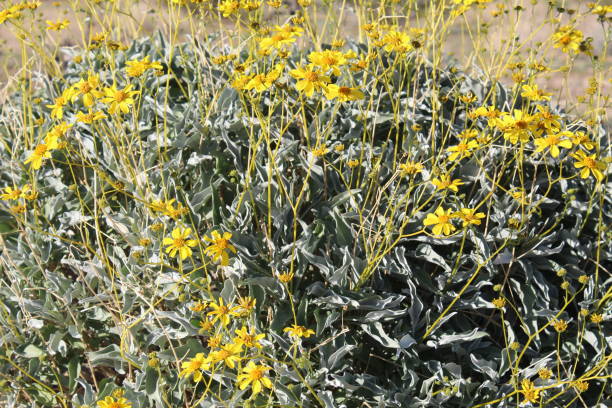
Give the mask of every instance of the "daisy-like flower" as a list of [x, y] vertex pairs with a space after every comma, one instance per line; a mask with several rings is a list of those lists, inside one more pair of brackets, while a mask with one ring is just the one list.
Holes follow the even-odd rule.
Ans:
[[431, 183], [435, 185], [438, 190], [443, 190], [448, 189], [454, 192], [458, 192], [458, 186], [465, 184], [459, 179], [455, 179], [451, 180], [450, 175], [445, 174], [440, 176], [440, 178], [432, 178]]
[[563, 134], [571, 138], [573, 144], [581, 146], [588, 150], [594, 149], [596, 145], [585, 132], [580, 131], [575, 133], [566, 131], [563, 132]]
[[268, 74], [262, 73], [260, 74], [256, 74], [250, 77], [250, 78], [243, 87], [243, 89], [248, 90], [254, 89], [258, 92], [262, 92], [270, 88], [275, 81]]
[[558, 333], [562, 333], [562, 332], [566, 331], [566, 330], [568, 326], [567, 322], [564, 320], [557, 320], [552, 323], [552, 324], [555, 329]]
[[47, 30], [58, 31], [60, 31], [66, 28], [67, 28], [70, 23], [70, 21], [66, 19], [62, 20], [55, 21], [47, 20], [46, 19], [47, 29]]
[[580, 172], [580, 175], [582, 179], [588, 178], [591, 173], [598, 181], [602, 181], [604, 177], [603, 171], [605, 171], [607, 167], [605, 163], [596, 159], [596, 154], [588, 155], [582, 151], [578, 151], [577, 153], [570, 155], [577, 160], [574, 164], [575, 168], [582, 169]]
[[71, 99], [73, 103], [79, 96], [83, 95], [83, 104], [87, 107], [92, 106], [97, 98], [101, 98], [104, 94], [98, 90], [100, 83], [99, 76], [92, 74], [90, 71], [87, 79], [82, 79], [76, 83], [72, 86], [73, 94]]
[[46, 106], [46, 107], [51, 108], [51, 117], [55, 119], [63, 119], [63, 110], [64, 106], [68, 103], [72, 96], [72, 89], [65, 89], [62, 94], [62, 95], [54, 99], [54, 103]]
[[406, 176], [415, 175], [419, 173], [421, 173], [424, 168], [422, 164], [418, 162], [408, 161], [408, 162], [400, 164], [399, 167], [402, 176]]
[[184, 229], [179, 227], [173, 230], [170, 237], [163, 238], [163, 245], [167, 246], [166, 251], [171, 257], [173, 257], [179, 254], [181, 261], [192, 255], [191, 247], [197, 246], [197, 240], [189, 239], [188, 238], [191, 233], [191, 228]]
[[226, 232], [221, 235], [217, 230], [211, 232], [211, 238], [204, 237], [202, 238], [212, 244], [206, 248], [204, 252], [212, 258], [215, 262], [221, 259], [221, 266], [228, 266], [229, 262], [228, 250], [236, 254], [236, 249], [230, 242], [232, 235], [230, 232]]
[[162, 65], [158, 62], [153, 61], [152, 63], [150, 60], [150, 56], [147, 56], [141, 60], [136, 59], [132, 60], [126, 62], [126, 72], [128, 76], [133, 77], [140, 77], [143, 73], [149, 69], [155, 69], [159, 70], [163, 69]]
[[513, 115], [508, 113], [503, 114], [501, 118], [497, 120], [496, 126], [503, 132], [505, 139], [510, 141], [513, 145], [519, 142], [524, 143], [529, 141], [531, 132], [534, 126], [534, 118], [531, 116], [520, 110], [514, 110]]
[[552, 37], [554, 44], [554, 48], [561, 48], [563, 52], [568, 53], [573, 52], [577, 52], [583, 39], [583, 33], [579, 30], [573, 28], [573, 27], [569, 25], [560, 28]]
[[0, 199], [7, 201], [12, 200], [17, 200], [21, 197], [22, 193], [21, 189], [15, 187], [15, 188], [8, 186], [4, 188], [4, 193], [0, 194]]
[[242, 351], [242, 344], [231, 343], [233, 344], [222, 345], [220, 349], [211, 353], [211, 359], [214, 365], [219, 362], [223, 362], [228, 368], [233, 369], [238, 362], [242, 359], [240, 355]]
[[548, 150], [553, 158], [559, 157], [560, 152], [559, 146], [568, 149], [572, 148], [572, 142], [568, 139], [564, 139], [562, 133], [552, 133], [544, 137], [534, 139], [534, 143], [536, 147], [535, 153], [539, 153], [545, 150]]
[[504, 298], [500, 297], [493, 299], [493, 301], [492, 302], [495, 307], [499, 309], [503, 309], [504, 308], [506, 304], [506, 300]]
[[329, 84], [324, 88], [324, 92], [327, 99], [331, 100], [337, 98], [341, 102], [353, 101], [362, 99], [365, 97], [364, 93], [357, 88], [346, 87], [344, 86], [339, 86], [335, 84]]
[[285, 328], [282, 330], [286, 333], [289, 333], [289, 336], [296, 338], [309, 338], [310, 336], [315, 334], [315, 332], [311, 329], [307, 329], [306, 327], [295, 324], [293, 325]]
[[522, 88], [523, 92], [521, 94], [522, 97], [529, 99], [533, 101], [545, 101], [550, 100], [550, 93], [545, 92], [537, 87], [539, 86], [535, 85], [523, 85]]
[[77, 112], [76, 117], [77, 121], [87, 124], [91, 124], [96, 121], [102, 119], [106, 118], [106, 115], [101, 111], [91, 111], [90, 109], [89, 113]]
[[328, 76], [324, 75], [320, 69], [311, 64], [306, 67], [302, 67], [292, 70], [289, 72], [291, 76], [298, 80], [296, 84], [296, 90], [306, 93], [306, 96], [311, 97], [316, 90], [324, 87], [332, 81]]
[[292, 272], [285, 272], [281, 273], [278, 273], [277, 276], [278, 280], [286, 284], [290, 282], [293, 278], [294, 277], [294, 273]]
[[388, 52], [393, 52], [404, 53], [409, 51], [413, 49], [413, 48], [410, 36], [406, 33], [395, 30], [391, 30], [383, 37], [382, 41], [384, 45], [384, 50]]
[[134, 96], [140, 93], [137, 91], [132, 91], [132, 83], [120, 90], [117, 89], [115, 84], [110, 87], [104, 88], [104, 93], [105, 97], [101, 100], [106, 104], [109, 105], [109, 114], [122, 113], [128, 113], [131, 105], [135, 104]]
[[244, 325], [241, 329], [235, 329], [236, 336], [234, 339], [234, 343], [242, 345], [247, 348], [261, 348], [262, 346], [260, 340], [264, 338], [266, 334], [256, 334], [253, 329], [249, 331]]
[[529, 403], [538, 404], [540, 390], [534, 386], [534, 383], [528, 379], [524, 379], [521, 383], [521, 389], [520, 391], [523, 395], [524, 401], [523, 399], [523, 404]]
[[272, 387], [272, 381], [264, 375], [272, 368], [262, 365], [257, 365], [252, 361], [250, 361], [243, 369], [241, 374], [237, 377], [238, 384], [240, 389], [243, 390], [251, 384], [253, 395], [255, 395], [262, 391], [263, 387], [271, 389]]
[[220, 2], [218, 6], [218, 10], [222, 13], [223, 17], [228, 17], [240, 9], [240, 2], [236, 0], [222, 0], [224, 1]]
[[238, 316], [237, 307], [230, 307], [229, 305], [225, 305], [223, 299], [220, 297], [218, 302], [211, 302], [208, 306], [215, 310], [213, 310], [207, 313], [208, 316], [214, 316], [212, 320], [213, 323], [219, 320], [223, 326], [227, 326], [230, 322], [232, 316]]
[[462, 158], [471, 156], [473, 150], [478, 148], [480, 146], [476, 140], [465, 140], [455, 146], [451, 146], [446, 150], [451, 153], [448, 160], [454, 161]]
[[101, 401], [98, 401], [97, 404], [98, 408], [130, 408], [133, 406], [124, 398], [119, 398], [115, 399], [114, 397], [108, 396]]
[[424, 225], [427, 226], [433, 225], [433, 233], [436, 235], [449, 235], [457, 229], [451, 222], [454, 216], [452, 209], [445, 210], [441, 207], [438, 207], [434, 213], [429, 213], [426, 217], [424, 221]]
[[58, 137], [56, 133], [49, 132], [45, 138], [44, 142], [36, 146], [33, 152], [24, 162], [24, 164], [30, 163], [31, 168], [36, 170], [40, 168], [44, 159], [51, 157], [51, 151], [58, 148], [59, 144], [58, 141]]
[[482, 212], [476, 213], [476, 209], [463, 208], [454, 215], [459, 218], [463, 221], [463, 228], [467, 227], [470, 225], [480, 225], [483, 218], [485, 218], [485, 214]]
[[334, 75], [339, 76], [340, 74], [340, 67], [347, 64], [348, 62], [345, 55], [342, 52], [333, 50], [325, 50], [318, 52], [311, 52], [308, 57], [309, 61], [313, 64], [318, 66], [324, 70], [322, 71], [328, 72], [330, 69]]
[[547, 380], [551, 378], [552, 376], [552, 371], [549, 369], [545, 367], [538, 370], [538, 376], [543, 380]]
[[238, 302], [237, 309], [237, 315], [241, 317], [244, 317], [249, 315], [255, 308], [256, 303], [256, 299], [246, 296], [248, 297], [241, 297]]
[[206, 357], [203, 353], [197, 353], [195, 357], [189, 360], [190, 361], [183, 362], [181, 366], [182, 370], [179, 374], [179, 377], [188, 377], [193, 375], [193, 380], [197, 382], [201, 381], [202, 377], [203, 371], [210, 369], [211, 363], [210, 357]]

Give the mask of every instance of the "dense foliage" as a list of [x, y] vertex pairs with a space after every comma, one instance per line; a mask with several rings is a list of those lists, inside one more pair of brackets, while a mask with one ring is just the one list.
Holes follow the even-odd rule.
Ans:
[[[610, 339], [604, 335], [610, 296], [610, 196], [606, 191], [608, 138], [602, 125], [576, 120], [562, 112], [537, 86], [518, 84], [513, 89], [452, 67], [435, 67], [415, 49], [371, 48], [357, 43], [323, 47], [346, 61], [315, 71], [311, 51], [295, 48], [256, 59], [195, 42], [170, 47], [161, 36], [133, 42], [125, 51], [101, 42], [87, 52], [75, 52], [60, 77], [43, 77], [22, 87], [39, 89], [32, 96], [17, 92], [0, 111], [0, 229], [1, 387], [7, 406], [194, 407], [232, 406], [371, 407], [566, 406], [604, 406], [609, 390]], [[318, 72], [319, 86], [307, 72]]]

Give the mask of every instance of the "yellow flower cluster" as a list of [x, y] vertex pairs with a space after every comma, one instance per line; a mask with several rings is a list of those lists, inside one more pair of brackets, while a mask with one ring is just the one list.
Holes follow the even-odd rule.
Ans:
[[[220, 298], [216, 301], [211, 301], [208, 305], [200, 304], [194, 309], [205, 314], [206, 318], [200, 323], [203, 332], [216, 331], [208, 340], [209, 353], [198, 353], [192, 358], [182, 363], [179, 376], [186, 378], [193, 376], [194, 381], [198, 382], [203, 380], [205, 374], [213, 375], [215, 371], [223, 367], [233, 370], [239, 370], [236, 379], [237, 386], [241, 389], [251, 386], [253, 396], [259, 393], [265, 388], [272, 389], [272, 382], [265, 374], [272, 368], [259, 362], [259, 350], [263, 347], [261, 340], [265, 338], [265, 334], [257, 332], [254, 327], [248, 327], [243, 324], [230, 335], [226, 328], [235, 318], [246, 318], [250, 316], [255, 306], [255, 298], [240, 298], [238, 305], [225, 304], [224, 300]], [[228, 341], [224, 343], [223, 338], [228, 335]], [[218, 330], [215, 330], [215, 324], [219, 324]], [[210, 308], [210, 311], [206, 312], [206, 307]]]

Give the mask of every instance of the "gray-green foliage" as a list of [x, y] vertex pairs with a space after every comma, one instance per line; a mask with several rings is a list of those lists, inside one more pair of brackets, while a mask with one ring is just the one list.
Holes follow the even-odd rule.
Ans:
[[[201, 397], [203, 386], [178, 377], [181, 360], [209, 350], [198, 326], [202, 314], [189, 309], [198, 301], [251, 295], [258, 303], [249, 323], [267, 336], [262, 353], [271, 358], [274, 391], [269, 398], [281, 406], [326, 407], [468, 407], [513, 393], [512, 381], [531, 377], [538, 386], [588, 376], [606, 377], [606, 369], [590, 372], [609, 357], [610, 345], [602, 327], [580, 315], [580, 309], [605, 314], [609, 310], [610, 198], [593, 179], [579, 179], [570, 161], [552, 160], [526, 153], [519, 160], [503, 139], [453, 167], [439, 153], [469, 127], [488, 133], [487, 119], [470, 120], [458, 95], [473, 91], [480, 104], [493, 104], [503, 112], [528, 104], [504, 87], [473, 79], [456, 70], [436, 71], [411, 56], [399, 64], [380, 56], [370, 68], [387, 79], [386, 85], [372, 80], [364, 90], [371, 102], [331, 103], [301, 99], [286, 73], [274, 91], [250, 98], [230, 87], [228, 68], [211, 64], [209, 52], [190, 43], [171, 49], [160, 39], [135, 42], [125, 53], [90, 52], [82, 63], [67, 65], [64, 78], [48, 81], [31, 113], [45, 125], [22, 124], [12, 106], [22, 108], [19, 93], [2, 109], [0, 186], [35, 184], [39, 196], [23, 216], [11, 214], [5, 201], [0, 208], [1, 388], [7, 406], [60, 406], [56, 394], [75, 405], [94, 404], [120, 386], [134, 407], [182, 406]], [[27, 172], [25, 147], [12, 143], [25, 129], [40, 140], [53, 121], [44, 105], [91, 69], [107, 84], [128, 82], [111, 67], [123, 68], [126, 60], [147, 56], [164, 63], [165, 76], [148, 75], [132, 81], [140, 91], [137, 120], [109, 116], [96, 128], [76, 123], [68, 134], [66, 147], [37, 172]], [[169, 234], [176, 222], [151, 211], [145, 202], [173, 198], [190, 209], [183, 221], [201, 237], [215, 230], [231, 232], [237, 251], [226, 269], [219, 271], [199, 249], [181, 266], [163, 254], [162, 238]], [[445, 208], [479, 207], [487, 216], [483, 223], [443, 239], [420, 232], [425, 216], [441, 205]], [[202, 399], [199, 406], [242, 406], [251, 393], [234, 388], [235, 371], [217, 372], [212, 392]], [[546, 406], [594, 406], [610, 388], [596, 378], [578, 400], [571, 388]], [[298, 323], [316, 331], [296, 356], [283, 329], [293, 323], [288, 287], [292, 296]], [[465, 182], [457, 195], [438, 193], [428, 180], [448, 170]], [[608, 143], [603, 128], [594, 132], [553, 109], [569, 131], [589, 131], [604, 152]], [[408, 159], [424, 163], [425, 171], [412, 177], [401, 175], [397, 165]], [[560, 336], [549, 325], [526, 345], [528, 337], [556, 318], [569, 321], [569, 329]], [[502, 295], [508, 300], [503, 319], [490, 301]], [[507, 193], [522, 184], [528, 200], [522, 204]], [[296, 275], [286, 288], [274, 274], [290, 270]], [[541, 367], [553, 369], [553, 381], [535, 380]], [[330, 151], [320, 158], [312, 155], [322, 140]], [[490, 406], [516, 406], [520, 394]], [[300, 62], [297, 52], [285, 62], [292, 68]], [[66, 108], [65, 118], [71, 122], [78, 107]], [[569, 386], [565, 384], [546, 392], [546, 399]], [[262, 395], [252, 402], [264, 407], [269, 397]], [[433, 324], [457, 297], [455, 304], [433, 328]], [[366, 73], [355, 73], [352, 80], [358, 85]], [[165, 224], [160, 232], [150, 228], [156, 221]], [[140, 238], [151, 239], [151, 246], [141, 247]], [[133, 148], [128, 154], [116, 151], [118, 146]], [[583, 274], [590, 278], [584, 286], [577, 279]]]

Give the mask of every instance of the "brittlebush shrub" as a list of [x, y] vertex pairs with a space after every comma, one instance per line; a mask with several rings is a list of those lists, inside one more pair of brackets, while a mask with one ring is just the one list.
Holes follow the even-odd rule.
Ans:
[[[232, 54], [205, 41], [169, 46], [161, 36], [137, 41], [122, 49], [101, 40], [85, 52], [75, 51], [60, 77], [40, 77], [2, 106], [0, 132], [1, 325], [0, 378], [4, 401], [19, 407], [156, 407], [179, 406], [395, 407], [540, 406], [603, 406], [609, 373], [610, 350], [604, 335], [610, 295], [610, 195], [606, 193], [608, 139], [604, 127], [568, 116], [536, 84], [520, 83], [511, 88], [454, 67], [434, 67], [417, 49], [420, 32], [413, 32], [409, 43], [398, 31], [388, 31], [386, 46], [375, 48], [349, 42], [315, 51], [290, 45], [255, 59], [246, 52]], [[289, 24], [280, 31], [289, 45], [301, 30]]]

